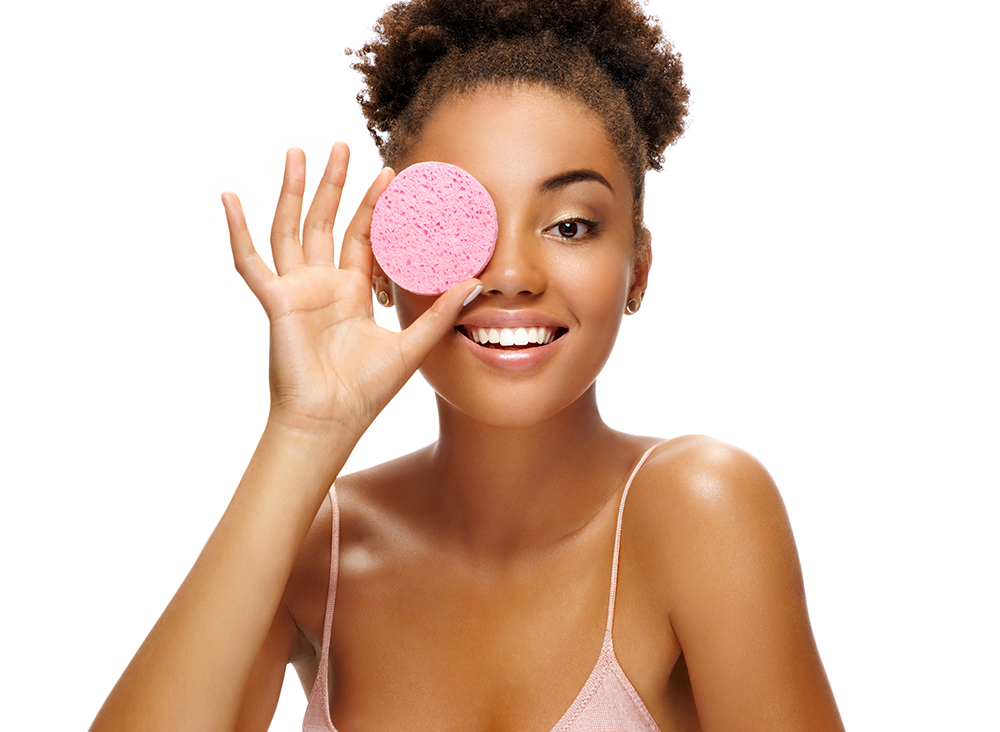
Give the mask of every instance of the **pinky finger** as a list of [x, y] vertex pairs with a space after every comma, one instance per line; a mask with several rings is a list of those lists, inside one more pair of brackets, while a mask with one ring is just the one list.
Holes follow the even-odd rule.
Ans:
[[234, 193], [227, 192], [222, 194], [222, 201], [225, 209], [235, 267], [238, 272], [258, 299], [262, 298], [266, 284], [275, 276], [256, 251], [249, 233], [240, 201]]

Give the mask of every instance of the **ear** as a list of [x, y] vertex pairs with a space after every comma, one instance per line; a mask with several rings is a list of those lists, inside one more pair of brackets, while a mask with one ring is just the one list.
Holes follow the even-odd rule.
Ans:
[[632, 277], [632, 281], [629, 292], [629, 298], [641, 301], [647, 286], [652, 257], [651, 242], [651, 234], [646, 227], [642, 226], [637, 234]]
[[[384, 272], [378, 262], [373, 260], [372, 277], [372, 288], [378, 302], [386, 307], [392, 307], [394, 303], [392, 282]], [[384, 294], [380, 300], [380, 293]]]

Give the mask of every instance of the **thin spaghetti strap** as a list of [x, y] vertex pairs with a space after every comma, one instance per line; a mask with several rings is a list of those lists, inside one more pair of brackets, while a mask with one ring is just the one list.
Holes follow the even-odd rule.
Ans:
[[324, 623], [322, 657], [321, 662], [325, 667], [329, 654], [329, 644], [332, 627], [339, 569], [339, 536], [340, 530], [339, 509], [334, 486], [328, 493], [330, 499], [332, 514], [331, 549], [331, 563], [327, 602]]
[[607, 620], [606, 636], [610, 637], [612, 632], [617, 584], [621, 531], [626, 498], [630, 487], [639, 470], [653, 451], [664, 443], [660, 442], [647, 449], [638, 461], [627, 481], [623, 491], [618, 512], [614, 550], [610, 593]]

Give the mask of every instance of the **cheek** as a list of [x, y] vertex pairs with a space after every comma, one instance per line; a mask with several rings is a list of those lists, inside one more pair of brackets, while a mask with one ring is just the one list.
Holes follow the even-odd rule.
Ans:
[[416, 295], [407, 291], [392, 282], [392, 293], [398, 320], [401, 328], [405, 329], [422, 314], [433, 305], [437, 296], [426, 296]]
[[565, 295], [582, 326], [593, 321], [600, 322], [606, 320], [619, 321], [632, 279], [632, 263], [619, 256], [610, 254], [584, 258], [567, 256], [557, 265]]

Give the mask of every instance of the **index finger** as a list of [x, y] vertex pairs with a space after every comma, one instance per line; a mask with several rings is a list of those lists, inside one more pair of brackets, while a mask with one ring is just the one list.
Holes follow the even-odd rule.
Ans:
[[346, 231], [340, 258], [339, 268], [361, 273], [368, 278], [372, 277], [373, 261], [370, 236], [372, 216], [379, 197], [396, 173], [389, 167], [382, 170], [370, 187]]

